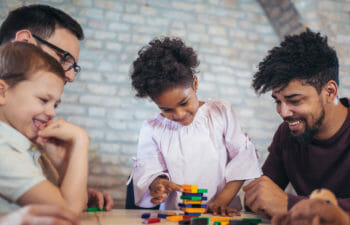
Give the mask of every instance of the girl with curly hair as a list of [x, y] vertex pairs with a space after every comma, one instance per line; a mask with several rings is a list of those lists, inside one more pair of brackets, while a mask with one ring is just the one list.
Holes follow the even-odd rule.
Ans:
[[159, 108], [161, 112], [154, 118], [145, 121], [140, 132], [137, 157], [133, 174], [133, 181], [136, 205], [149, 208], [162, 203], [161, 209], [177, 209], [180, 198], [181, 184], [195, 184], [199, 187], [208, 189], [208, 210], [215, 214], [230, 215], [238, 211], [229, 205], [236, 195], [245, 180], [259, 177], [261, 174], [254, 146], [241, 130], [237, 117], [232, 107], [226, 101], [218, 100], [200, 101], [197, 96], [198, 80], [195, 69], [199, 64], [197, 55], [191, 47], [187, 47], [181, 39], [166, 37], [155, 39], [139, 51], [138, 57], [133, 63], [133, 69], [131, 73], [132, 84], [138, 97], [149, 97]]

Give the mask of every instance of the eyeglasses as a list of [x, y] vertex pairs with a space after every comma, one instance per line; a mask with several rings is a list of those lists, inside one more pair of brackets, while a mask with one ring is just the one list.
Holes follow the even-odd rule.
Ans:
[[80, 72], [81, 68], [76, 62], [73, 56], [68, 52], [46, 41], [34, 34], [32, 34], [33, 37], [44, 44], [51, 48], [55, 50], [59, 53], [63, 55], [61, 58], [60, 62], [64, 70], [64, 71], [68, 71], [72, 69], [73, 68], [76, 74]]

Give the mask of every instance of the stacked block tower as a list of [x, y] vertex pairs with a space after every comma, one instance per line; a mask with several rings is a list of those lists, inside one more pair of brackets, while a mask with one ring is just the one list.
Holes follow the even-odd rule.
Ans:
[[203, 213], [205, 213], [207, 206], [208, 205], [203, 202], [207, 200], [207, 197], [203, 195], [209, 191], [206, 189], [198, 189], [197, 185], [182, 185], [182, 187], [183, 191], [181, 196], [179, 197], [184, 201], [181, 203], [179, 203], [179, 206], [182, 211], [184, 211], [185, 215], [192, 216], [199, 216]]

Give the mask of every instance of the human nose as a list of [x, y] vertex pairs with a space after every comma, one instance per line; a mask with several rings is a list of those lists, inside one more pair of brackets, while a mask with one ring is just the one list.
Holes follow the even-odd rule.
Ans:
[[49, 117], [50, 120], [54, 118], [56, 116], [55, 107], [53, 106], [47, 106], [45, 110], [45, 114]]
[[65, 77], [67, 82], [73, 82], [75, 79], [75, 72], [73, 68], [65, 72]]
[[183, 109], [179, 108], [180, 109], [176, 109], [173, 114], [173, 118], [176, 120], [181, 119], [184, 117], [185, 113], [185, 111]]
[[288, 105], [284, 103], [281, 103], [277, 105], [277, 111], [282, 118], [284, 118], [289, 117], [293, 115], [293, 113], [290, 107], [289, 105], [288, 107]]

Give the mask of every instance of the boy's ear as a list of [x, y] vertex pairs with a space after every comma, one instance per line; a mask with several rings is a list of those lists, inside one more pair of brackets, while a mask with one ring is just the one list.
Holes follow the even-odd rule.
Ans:
[[23, 29], [16, 32], [16, 33], [14, 41], [27, 42], [35, 45], [37, 44], [33, 36], [32, 35], [31, 31], [30, 31], [27, 29]]
[[0, 106], [5, 105], [6, 103], [5, 99], [6, 93], [8, 86], [6, 82], [4, 80], [0, 79]]

